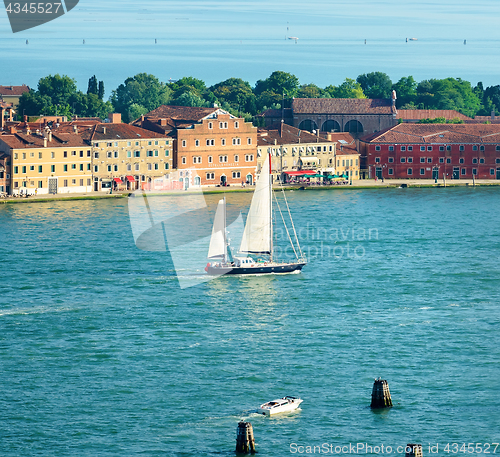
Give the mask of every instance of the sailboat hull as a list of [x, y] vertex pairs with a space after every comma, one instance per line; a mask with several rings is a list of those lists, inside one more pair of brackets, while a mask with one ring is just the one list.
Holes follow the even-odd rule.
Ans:
[[207, 265], [206, 271], [210, 275], [221, 275], [225, 274], [232, 275], [246, 275], [269, 274], [285, 274], [300, 271], [307, 262], [302, 262], [300, 263], [275, 263], [264, 265], [259, 264], [252, 266], [235, 266], [223, 265], [219, 266], [213, 265]]

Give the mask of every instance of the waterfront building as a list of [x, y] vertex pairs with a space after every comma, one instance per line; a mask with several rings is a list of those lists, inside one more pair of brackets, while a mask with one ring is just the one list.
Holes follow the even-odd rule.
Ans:
[[327, 133], [326, 136], [330, 141], [335, 142], [336, 146], [335, 151], [335, 174], [348, 177], [347, 178], [351, 181], [360, 179], [360, 155], [358, 151], [357, 142], [349, 133], [345, 132], [340, 133]]
[[300, 176], [306, 174], [334, 175], [335, 171], [335, 150], [336, 143], [328, 139], [280, 122], [268, 127], [258, 129], [257, 150], [257, 170], [259, 174], [267, 154], [271, 154], [271, 170], [273, 182], [288, 182], [291, 176]]
[[239, 118], [220, 108], [183, 107], [163, 105], [133, 122], [134, 125], [169, 136], [173, 141], [174, 166], [177, 170], [178, 176], [184, 187], [240, 185], [246, 182], [250, 184], [254, 184], [257, 161], [257, 128], [243, 118]]
[[48, 127], [41, 130], [32, 131], [29, 127], [22, 132], [11, 126], [9, 130], [0, 135], [0, 152], [10, 157], [10, 184], [8, 178], [5, 184], [13, 194], [23, 193], [34, 194], [87, 192], [92, 189], [91, 153], [91, 146], [78, 133], [53, 133]]
[[471, 121], [473, 119], [465, 115], [454, 110], [445, 110], [423, 109], [398, 109], [397, 112], [397, 117], [401, 122], [410, 123], [417, 123], [423, 120], [428, 119], [435, 119], [440, 118], [446, 121], [455, 121], [457, 120], [462, 122]]
[[24, 92], [29, 92], [30, 88], [26, 85], [22, 84], [24, 85], [18, 86], [0, 86], [0, 100], [8, 104], [12, 104], [14, 109], [16, 109], [19, 103], [19, 99]]
[[4, 152], [0, 152], [0, 194], [10, 194], [10, 156]]
[[267, 110], [260, 116], [264, 118], [264, 124], [267, 126], [283, 120], [284, 122], [302, 130], [306, 130], [313, 133], [322, 132], [348, 132], [356, 139], [364, 134], [377, 132], [397, 124], [397, 112], [395, 104], [396, 96], [393, 91], [392, 99], [376, 99], [304, 98], [293, 98], [290, 109], [276, 110]]
[[155, 181], [169, 176], [173, 168], [172, 145], [172, 139], [163, 134], [153, 132], [132, 125], [121, 123], [99, 123], [81, 131], [81, 135], [87, 140], [92, 149], [93, 191], [128, 190], [132, 191], [138, 189], [149, 190], [153, 188]]
[[443, 175], [447, 179], [500, 179], [500, 125], [496, 124], [414, 124], [404, 123], [360, 139], [360, 146], [362, 174], [369, 178], [443, 179]]

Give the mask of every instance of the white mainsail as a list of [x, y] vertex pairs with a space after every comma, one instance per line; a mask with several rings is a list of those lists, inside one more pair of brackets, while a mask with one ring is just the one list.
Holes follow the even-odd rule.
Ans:
[[256, 186], [247, 218], [245, 228], [240, 247], [240, 252], [244, 253], [267, 254], [271, 254], [271, 235], [272, 226], [271, 213], [272, 209], [271, 204], [271, 192], [269, 155], [267, 155]]
[[225, 233], [226, 227], [226, 214], [225, 199], [221, 199], [218, 204], [215, 216], [209, 248], [208, 257], [209, 259], [220, 258], [225, 259], [226, 253], [226, 237]]

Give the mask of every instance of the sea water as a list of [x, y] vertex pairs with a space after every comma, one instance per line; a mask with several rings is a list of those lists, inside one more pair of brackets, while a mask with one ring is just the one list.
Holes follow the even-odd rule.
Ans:
[[[142, 72], [153, 74], [165, 82], [190, 75], [202, 80], [209, 86], [233, 77], [239, 77], [253, 85], [276, 70], [289, 72], [297, 76], [302, 84], [314, 83], [322, 87], [341, 84], [346, 79], [374, 71], [386, 72], [394, 82], [411, 74], [417, 81], [433, 78], [459, 77], [475, 84], [481, 80], [485, 86], [498, 85], [500, 38], [496, 19], [500, 13], [500, 4], [493, 0], [483, 0], [472, 4], [464, 0], [405, 2], [390, 0], [375, 3], [365, 0], [334, 2], [327, 0], [315, 0], [311, 2], [255, 0], [251, 2], [154, 0], [142, 1], [81, 0], [73, 10], [61, 17], [36, 28], [12, 34], [5, 11], [0, 10], [0, 55], [3, 63], [0, 84], [27, 84], [34, 88], [41, 77], [58, 73], [75, 78], [81, 90], [86, 91], [88, 79], [94, 74], [105, 83], [105, 99], [127, 78]], [[405, 41], [415, 37], [418, 41]]]
[[[449, 456], [468, 442], [493, 452], [500, 428], [500, 336], [499, 299], [500, 209], [498, 188], [395, 189], [286, 192], [298, 235], [309, 262], [300, 274], [241, 277], [225, 276], [181, 290], [177, 274], [167, 252], [143, 252], [134, 245], [126, 200], [76, 201], [0, 205], [0, 236], [4, 265], [0, 289], [0, 455], [5, 456], [114, 456], [118, 455], [177, 456], [234, 455], [237, 422], [242, 419], [252, 422], [259, 456], [305, 455], [306, 448], [339, 453], [381, 453], [381, 446], [399, 456], [406, 443], [422, 443], [424, 455]], [[270, 418], [255, 414], [259, 404], [287, 395], [302, 397], [301, 411]], [[394, 408], [375, 412], [369, 408], [374, 377], [388, 380]], [[247, 206], [252, 194], [227, 195], [230, 212]], [[220, 195], [206, 195], [211, 214]]]

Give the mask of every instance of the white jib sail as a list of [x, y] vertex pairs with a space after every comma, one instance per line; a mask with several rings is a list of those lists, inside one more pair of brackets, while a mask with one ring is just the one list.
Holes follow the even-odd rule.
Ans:
[[240, 248], [240, 252], [245, 253], [255, 253], [270, 254], [271, 250], [271, 192], [270, 173], [269, 154], [267, 156], [257, 182], [247, 218]]
[[226, 253], [225, 226], [226, 222], [226, 218], [225, 199], [221, 199], [218, 204], [215, 216], [209, 248], [208, 257], [209, 259], [220, 258], [225, 258]]

